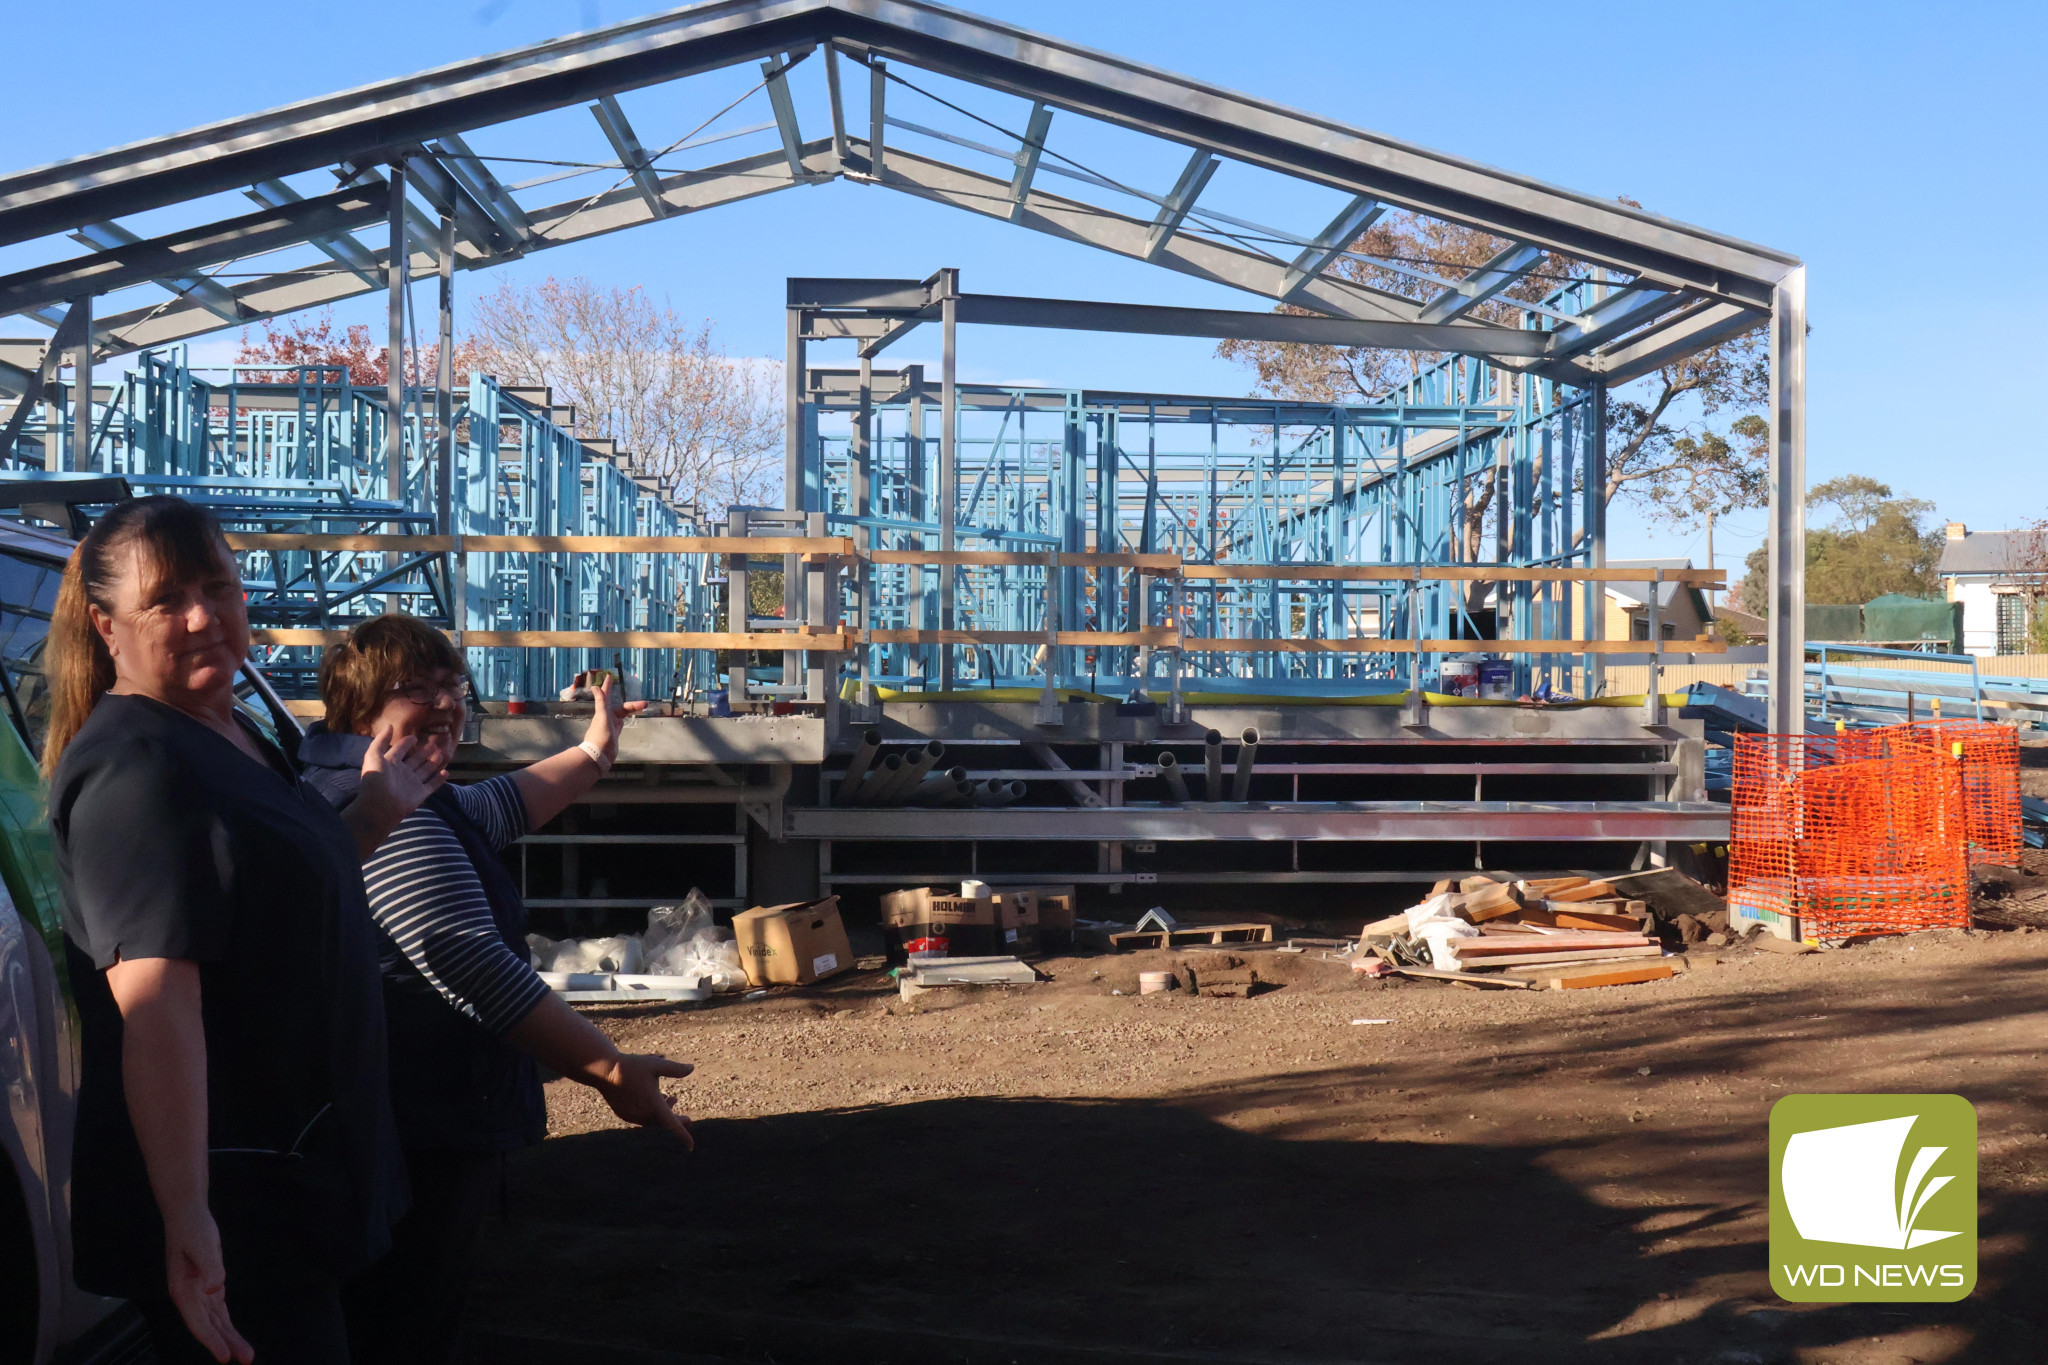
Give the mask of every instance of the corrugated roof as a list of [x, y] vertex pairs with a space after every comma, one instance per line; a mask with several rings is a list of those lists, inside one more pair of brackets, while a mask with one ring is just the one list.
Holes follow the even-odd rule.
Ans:
[[1938, 575], [1954, 575], [2001, 574], [2010, 572], [2028, 549], [2026, 542], [2038, 534], [2031, 531], [2006, 530], [1969, 532], [1962, 539], [1946, 541], [1937, 568]]

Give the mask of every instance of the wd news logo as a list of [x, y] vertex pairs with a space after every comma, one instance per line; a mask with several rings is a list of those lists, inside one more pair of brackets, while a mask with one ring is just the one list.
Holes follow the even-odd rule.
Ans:
[[1805, 1302], [1954, 1301], [1967, 1295], [1976, 1283], [1977, 1136], [1974, 1109], [1955, 1095], [1791, 1095], [1779, 1100], [1770, 1115], [1770, 1250], [1772, 1287], [1785, 1300]]

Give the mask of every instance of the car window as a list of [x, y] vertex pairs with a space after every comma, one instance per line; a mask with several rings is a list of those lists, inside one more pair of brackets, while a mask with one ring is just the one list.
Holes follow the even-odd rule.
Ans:
[[44, 672], [44, 646], [62, 574], [61, 564], [12, 553], [0, 553], [0, 661], [17, 713], [14, 718], [33, 752], [39, 755], [49, 722], [50, 695]]

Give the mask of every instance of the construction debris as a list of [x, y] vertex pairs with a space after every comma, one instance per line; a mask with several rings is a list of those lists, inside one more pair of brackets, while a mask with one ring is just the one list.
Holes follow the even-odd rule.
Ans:
[[1487, 980], [1501, 985], [1506, 979], [1483, 975], [1490, 972], [1537, 971], [1550, 985], [1568, 978], [1561, 968], [1613, 964], [1610, 969], [1586, 975], [1568, 974], [1575, 986], [1631, 983], [1671, 976], [1670, 967], [1649, 968], [1637, 959], [1660, 959], [1664, 952], [1642, 902], [1618, 897], [1611, 882], [1572, 877], [1520, 880], [1511, 886], [1490, 877], [1466, 878], [1453, 891], [1445, 881], [1421, 906], [1367, 925], [1355, 948], [1362, 962], [1371, 957], [1403, 975], [1455, 981]]

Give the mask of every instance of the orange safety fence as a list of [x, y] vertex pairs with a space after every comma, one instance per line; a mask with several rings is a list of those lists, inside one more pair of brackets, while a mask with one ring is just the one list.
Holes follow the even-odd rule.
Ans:
[[1885, 727], [1874, 732], [1894, 745], [1913, 745], [1955, 760], [1959, 744], [1965, 820], [1970, 863], [2018, 866], [2023, 845], [2018, 733], [2013, 725], [1970, 719], [1935, 719]]
[[1918, 744], [1891, 744], [1885, 736], [1866, 731], [1830, 736], [1736, 735], [1728, 897], [1731, 906], [1760, 919], [1796, 918], [1801, 937], [1815, 939], [1968, 925], [1969, 890], [1962, 777], [1957, 763]]

